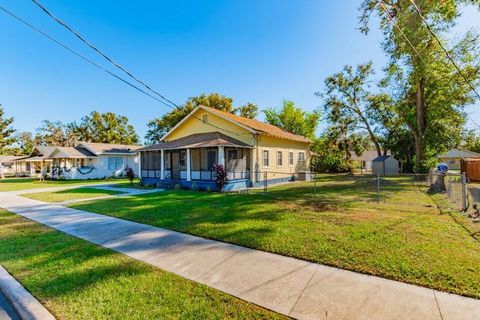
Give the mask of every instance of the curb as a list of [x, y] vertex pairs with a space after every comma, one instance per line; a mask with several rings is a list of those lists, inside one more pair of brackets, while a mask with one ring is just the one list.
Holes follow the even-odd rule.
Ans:
[[35, 320], [39, 319], [44, 320], [55, 320], [55, 317], [34, 297], [15, 279], [0, 265], [0, 289], [11, 303], [19, 315], [24, 320]]

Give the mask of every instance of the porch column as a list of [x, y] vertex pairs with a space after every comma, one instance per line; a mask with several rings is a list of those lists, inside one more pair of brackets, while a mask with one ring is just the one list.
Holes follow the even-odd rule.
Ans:
[[190, 149], [187, 149], [187, 152], [186, 157], [187, 157], [186, 161], [187, 171], [187, 175], [186, 179], [187, 181], [191, 181], [191, 164]]
[[225, 169], [225, 150], [223, 146], [219, 146], [218, 149], [218, 164], [222, 165]]
[[161, 172], [160, 177], [162, 181], [164, 178], [164, 151], [165, 150], [161, 149]]

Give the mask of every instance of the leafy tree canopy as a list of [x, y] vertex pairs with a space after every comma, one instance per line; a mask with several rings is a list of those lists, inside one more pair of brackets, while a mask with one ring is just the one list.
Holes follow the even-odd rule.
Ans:
[[264, 110], [266, 121], [271, 124], [279, 127], [286, 131], [313, 139], [315, 138], [315, 133], [321, 113], [318, 111], [308, 112], [296, 107], [293, 101], [284, 100], [282, 107], [278, 110], [272, 108]]
[[68, 125], [69, 130], [73, 132], [73, 134], [77, 140], [99, 143], [133, 144], [137, 144], [139, 142], [139, 138], [135, 131], [134, 127], [130, 124], [127, 117], [110, 112], [102, 113], [94, 111], [83, 117], [79, 125], [74, 123]]
[[[479, 43], [478, 35], [468, 32], [458, 40], [446, 42], [443, 36], [454, 26], [460, 13], [460, 6], [469, 3], [480, 7], [480, 0], [466, 1], [457, 0], [441, 1], [427, 0], [423, 1], [399, 0], [386, 1], [364, 0], [360, 22], [362, 31], [368, 32], [370, 16], [375, 13], [380, 19], [380, 26], [384, 34], [383, 48], [391, 61], [386, 69], [387, 76], [383, 83], [385, 93], [389, 95], [396, 106], [396, 113], [408, 129], [414, 141], [415, 147], [416, 171], [422, 171], [427, 169], [428, 158], [457, 143], [465, 120], [463, 107], [475, 101], [472, 90], [463, 78], [464, 75], [469, 82], [477, 87], [480, 74]], [[417, 5], [422, 15], [426, 18], [434, 32], [448, 49], [450, 54], [460, 67], [461, 73], [454, 67], [419, 15], [414, 4]]]
[[11, 126], [14, 121], [13, 117], [6, 117], [4, 111], [3, 107], [0, 104], [0, 154], [2, 154], [6, 152], [6, 148], [15, 142], [13, 135], [15, 131], [12, 126]]

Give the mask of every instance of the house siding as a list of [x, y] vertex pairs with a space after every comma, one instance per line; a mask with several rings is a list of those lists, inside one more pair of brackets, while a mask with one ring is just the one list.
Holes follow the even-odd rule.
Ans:
[[[245, 152], [248, 156], [247, 167], [251, 175], [248, 178], [241, 181], [233, 181], [226, 185], [226, 190], [235, 190], [244, 188], [248, 186], [260, 186], [263, 184], [265, 171], [268, 183], [275, 183], [279, 182], [290, 181], [297, 178], [296, 173], [310, 171], [311, 156], [309, 150], [309, 143], [296, 141], [263, 134], [258, 135], [235, 123], [225, 119], [220, 116], [206, 110], [198, 109], [194, 114], [195, 118], [193, 117], [188, 118], [174, 129], [165, 137], [165, 141], [170, 141], [175, 140], [195, 134], [210, 132], [219, 132], [241, 141], [253, 147]], [[269, 155], [269, 167], [263, 166], [263, 151], [268, 149]], [[151, 177], [141, 177], [145, 183], [158, 183], [162, 181], [158, 179], [151, 180]], [[282, 165], [278, 165], [278, 152], [282, 152]], [[293, 152], [293, 165], [289, 164], [289, 153]], [[304, 152], [305, 161], [299, 161], [299, 153]], [[179, 180], [188, 188], [191, 182]], [[208, 119], [206, 123], [198, 119], [203, 119], [206, 113]]]

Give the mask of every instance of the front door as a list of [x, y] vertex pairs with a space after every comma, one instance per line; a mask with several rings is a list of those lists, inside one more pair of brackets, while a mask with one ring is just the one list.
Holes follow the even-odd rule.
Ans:
[[180, 152], [178, 151], [172, 151], [171, 155], [172, 157], [172, 161], [171, 165], [172, 171], [172, 180], [180, 180]]

